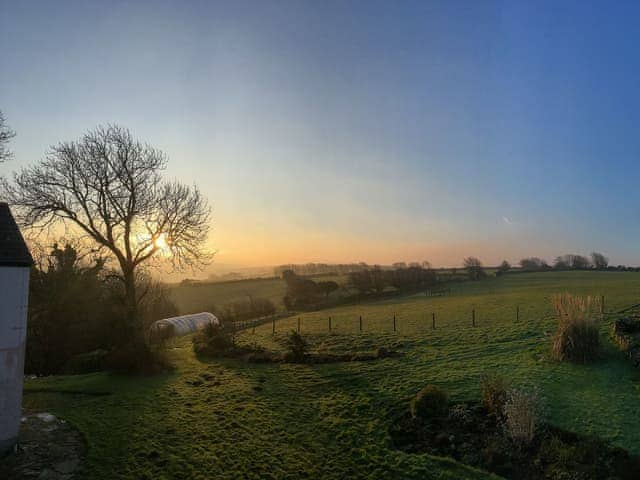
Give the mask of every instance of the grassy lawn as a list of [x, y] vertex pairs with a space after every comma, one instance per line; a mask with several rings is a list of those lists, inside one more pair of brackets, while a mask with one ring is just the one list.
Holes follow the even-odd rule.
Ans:
[[[567, 272], [517, 275], [457, 284], [451, 297], [431, 298], [417, 295], [302, 315], [302, 331], [315, 349], [331, 351], [366, 351], [381, 346], [402, 350], [405, 356], [373, 362], [357, 362], [318, 366], [296, 365], [254, 365], [233, 361], [200, 361], [193, 356], [188, 338], [176, 342], [171, 351], [178, 368], [174, 373], [148, 378], [128, 378], [99, 374], [71, 377], [50, 377], [26, 382], [25, 406], [54, 412], [74, 423], [85, 433], [89, 444], [89, 478], [417, 478], [492, 478], [446, 459], [404, 454], [392, 449], [386, 430], [395, 415], [405, 407], [411, 395], [427, 383], [435, 383], [447, 389], [455, 399], [475, 398], [479, 393], [479, 379], [486, 371], [499, 371], [517, 384], [537, 384], [544, 395], [552, 423], [578, 432], [593, 433], [640, 455], [640, 376], [608, 340], [607, 325], [603, 325], [604, 359], [590, 366], [553, 363], [547, 356], [553, 327], [549, 296], [562, 291], [606, 296], [607, 310], [615, 310], [640, 301], [640, 273]], [[240, 341], [281, 349], [287, 331], [296, 327], [297, 316], [278, 321], [275, 337], [269, 324], [241, 334]], [[477, 328], [471, 328], [471, 308], [476, 308]], [[431, 331], [431, 311], [436, 313], [437, 329]], [[358, 315], [364, 318], [364, 333], [358, 333]], [[393, 333], [391, 318], [396, 314], [398, 331]], [[332, 315], [333, 331], [328, 333], [327, 317]], [[520, 320], [515, 321], [515, 305], [520, 305]]]

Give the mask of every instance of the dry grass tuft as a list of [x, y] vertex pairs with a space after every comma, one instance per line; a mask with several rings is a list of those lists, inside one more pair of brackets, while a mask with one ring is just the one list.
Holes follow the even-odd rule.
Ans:
[[570, 361], [586, 363], [598, 357], [600, 342], [600, 327], [601, 303], [599, 299], [590, 296], [582, 297], [564, 293], [553, 297], [552, 302], [558, 318], [558, 329], [554, 338], [552, 354], [556, 360], [563, 361]]
[[527, 446], [532, 442], [542, 421], [541, 403], [537, 390], [512, 389], [508, 392], [504, 407], [505, 423], [505, 427], [507, 434], [513, 441], [522, 446]]

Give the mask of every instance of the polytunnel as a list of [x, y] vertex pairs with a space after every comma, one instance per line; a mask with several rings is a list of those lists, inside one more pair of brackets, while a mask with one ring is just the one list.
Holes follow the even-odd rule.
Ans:
[[155, 322], [151, 325], [149, 332], [151, 341], [165, 340], [174, 337], [178, 337], [193, 333], [204, 328], [208, 325], [220, 325], [219, 319], [211, 313], [207, 312], [191, 314], [162, 319]]

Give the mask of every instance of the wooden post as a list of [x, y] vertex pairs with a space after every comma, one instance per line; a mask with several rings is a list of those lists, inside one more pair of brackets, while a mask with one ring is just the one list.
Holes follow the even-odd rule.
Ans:
[[331, 317], [329, 315], [328, 320], [328, 326], [330, 333], [332, 329], [331, 321]]
[[300, 333], [300, 317], [298, 317], [297, 320], [297, 332]]
[[276, 324], [275, 320], [275, 316], [272, 320], [272, 333], [275, 334], [276, 329], [275, 324]]
[[432, 313], [432, 329], [435, 330], [436, 328], [436, 326], [435, 313]]
[[603, 295], [601, 295], [601, 304], [600, 308], [601, 310], [601, 314], [602, 320], [604, 320], [605, 304], [605, 296]]
[[519, 321], [519, 305], [517, 305], [516, 310], [516, 321]]
[[476, 327], [475, 316], [475, 309], [476, 308], [472, 309], [472, 326], [475, 327]]
[[359, 319], [359, 331], [362, 332], [362, 317], [360, 314]]
[[396, 332], [396, 315], [394, 315], [393, 318], [393, 331]]

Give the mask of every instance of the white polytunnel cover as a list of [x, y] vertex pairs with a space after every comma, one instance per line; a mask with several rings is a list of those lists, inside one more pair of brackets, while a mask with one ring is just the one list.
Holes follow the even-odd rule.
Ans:
[[207, 312], [202, 312], [200, 313], [190, 314], [162, 319], [155, 322], [151, 325], [150, 329], [152, 333], [163, 331], [170, 331], [172, 336], [180, 337], [204, 328], [210, 324], [215, 325], [219, 325], [220, 323], [219, 319], [211, 313]]

